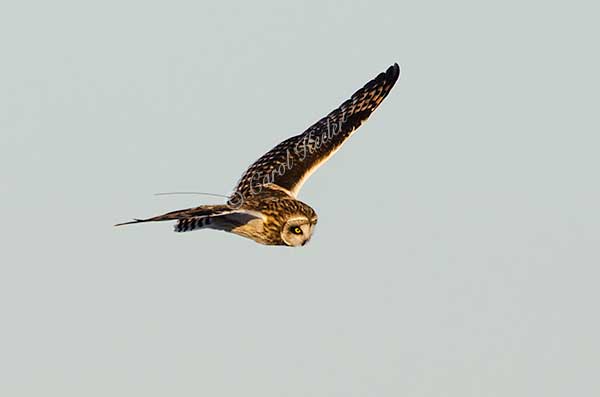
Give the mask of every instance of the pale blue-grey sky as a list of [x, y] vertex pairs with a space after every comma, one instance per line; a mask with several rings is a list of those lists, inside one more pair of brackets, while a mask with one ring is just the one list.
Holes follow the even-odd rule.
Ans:
[[[493, 4], [472, 1], [442, 2], [276, 2], [146, 2], [130, 0], [94, 2], [60, 0], [11, 2], [0, 6], [0, 184], [3, 217], [0, 275], [0, 396], [412, 396], [554, 396], [599, 394], [600, 207], [598, 93], [600, 89], [597, 8], [592, 2], [509, 1]], [[311, 244], [299, 249], [260, 246], [248, 240], [218, 232], [173, 233], [168, 223], [114, 229], [112, 223], [214, 201], [209, 197], [152, 195], [157, 192], [191, 190], [228, 194], [246, 166], [278, 142], [312, 124], [395, 61], [403, 71], [397, 85], [375, 114], [326, 165], [306, 183], [299, 197], [317, 210], [320, 221]]]

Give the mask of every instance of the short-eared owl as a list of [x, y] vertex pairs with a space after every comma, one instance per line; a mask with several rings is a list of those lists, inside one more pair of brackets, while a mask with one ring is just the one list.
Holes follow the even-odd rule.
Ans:
[[298, 246], [306, 244], [310, 239], [317, 221], [317, 213], [309, 206], [295, 198], [303, 184], [315, 170], [329, 159], [380, 104], [390, 91], [399, 77], [400, 71], [398, 64], [394, 64], [370, 81], [337, 108], [303, 132], [282, 142], [261, 157], [246, 170], [226, 204], [220, 205], [205, 205], [188, 209], [174, 211], [160, 216], [123, 223], [117, 225], [156, 221], [176, 220], [175, 231], [184, 232], [206, 228], [228, 231], [266, 245], [275, 245]]

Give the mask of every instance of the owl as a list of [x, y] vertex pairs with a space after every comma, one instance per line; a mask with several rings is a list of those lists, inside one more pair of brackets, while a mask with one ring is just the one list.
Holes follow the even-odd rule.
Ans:
[[243, 174], [226, 203], [219, 205], [203, 205], [198, 207], [174, 211], [158, 216], [121, 223], [114, 226], [146, 222], [165, 221], [176, 221], [175, 232], [185, 232], [202, 229], [211, 229], [224, 231], [248, 238], [265, 245], [275, 245], [296, 247], [305, 245], [312, 237], [318, 219], [316, 212], [308, 205], [296, 198], [305, 181], [322, 165], [331, 158], [380, 104], [390, 91], [400, 76], [399, 66], [394, 64], [367, 83], [342, 104], [302, 133], [283, 141], [254, 162]]

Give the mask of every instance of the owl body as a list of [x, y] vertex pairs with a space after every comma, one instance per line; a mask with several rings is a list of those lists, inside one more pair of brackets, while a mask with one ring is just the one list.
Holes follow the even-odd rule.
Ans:
[[138, 219], [116, 225], [156, 221], [176, 220], [175, 232], [184, 232], [201, 229], [212, 229], [226, 231], [266, 245], [303, 246], [310, 240], [318, 219], [316, 212], [308, 205], [297, 199], [298, 192], [310, 175], [330, 158], [337, 151], [380, 104], [397, 81], [400, 71], [398, 65], [394, 64], [385, 72], [381, 73], [356, 92], [350, 98], [305, 131], [282, 142], [257, 160], [245, 171], [227, 203], [222, 205], [205, 205], [193, 208], [175, 211], [147, 219]]
[[[206, 206], [185, 210], [187, 214], [175, 214], [180, 217], [175, 227], [175, 232], [185, 232], [200, 229], [212, 229], [226, 231], [248, 238], [265, 245], [278, 245], [297, 246], [306, 244], [312, 235], [313, 229], [318, 220], [316, 212], [308, 205], [296, 199], [272, 185], [263, 185], [258, 193], [248, 196], [238, 205], [230, 202], [227, 207], [211, 209], [212, 214], [205, 215]], [[230, 213], [227, 209], [237, 208]]]
[[244, 237], [250, 238], [259, 243], [267, 245], [281, 245], [294, 246], [305, 245], [310, 239], [318, 220], [316, 212], [308, 205], [292, 197], [266, 191], [251, 197], [241, 208], [259, 212], [262, 216], [232, 229], [231, 232]]

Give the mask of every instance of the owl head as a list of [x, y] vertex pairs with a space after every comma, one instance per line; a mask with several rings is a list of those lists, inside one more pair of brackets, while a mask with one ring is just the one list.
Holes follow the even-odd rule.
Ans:
[[317, 221], [316, 217], [311, 219], [303, 214], [300, 214], [289, 217], [284, 224], [281, 233], [281, 238], [286, 245], [296, 247], [305, 245], [310, 239]]

